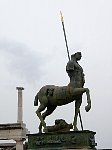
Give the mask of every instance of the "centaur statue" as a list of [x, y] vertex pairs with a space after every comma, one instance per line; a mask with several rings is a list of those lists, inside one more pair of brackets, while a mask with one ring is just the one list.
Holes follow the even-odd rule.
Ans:
[[[67, 86], [63, 86], [47, 85], [42, 87], [36, 95], [35, 98], [34, 105], [37, 106], [38, 106], [38, 100], [40, 103], [40, 105], [37, 110], [36, 113], [40, 120], [39, 131], [40, 132], [42, 132], [42, 126], [44, 127], [44, 131], [47, 132], [46, 124], [44, 120], [48, 116], [55, 110], [57, 106], [60, 106], [65, 105], [74, 101], [75, 101], [75, 115], [73, 124], [75, 132], [77, 129], [77, 121], [78, 113], [80, 112], [80, 108], [82, 101], [82, 97], [83, 93], [86, 93], [87, 97], [87, 105], [84, 109], [88, 112], [90, 110], [91, 106], [91, 102], [90, 97], [89, 90], [88, 88], [84, 88], [85, 78], [84, 80], [84, 75], [82, 67], [78, 64], [78, 62], [81, 58], [82, 57], [81, 52], [74, 53], [76, 54], [71, 55], [71, 60], [67, 63], [66, 70], [70, 78], [70, 82]], [[45, 110], [46, 107], [47, 109], [42, 115], [41, 112]]]

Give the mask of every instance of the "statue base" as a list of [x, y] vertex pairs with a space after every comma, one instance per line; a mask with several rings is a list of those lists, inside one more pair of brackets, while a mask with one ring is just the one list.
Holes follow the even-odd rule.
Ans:
[[95, 138], [94, 136], [96, 133], [92, 131], [86, 130], [82, 131], [73, 131], [67, 132], [51, 133], [42, 133], [32, 134], [28, 134], [28, 150], [57, 150], [74, 149], [97, 149], [94, 147], [98, 144], [95, 143]]

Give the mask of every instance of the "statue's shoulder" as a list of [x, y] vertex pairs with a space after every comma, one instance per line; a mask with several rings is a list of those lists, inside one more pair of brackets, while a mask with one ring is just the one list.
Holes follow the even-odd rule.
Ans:
[[71, 60], [67, 63], [66, 69], [67, 71], [72, 70], [74, 70], [75, 62]]

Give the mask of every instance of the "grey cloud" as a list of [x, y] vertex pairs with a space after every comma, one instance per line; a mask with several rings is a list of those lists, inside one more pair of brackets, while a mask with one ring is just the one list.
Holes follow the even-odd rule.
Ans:
[[42, 60], [39, 56], [38, 53], [33, 52], [25, 45], [20, 43], [12, 42], [4, 40], [5, 41], [1, 40], [3, 41], [0, 41], [0, 52], [2, 56], [3, 58], [4, 56], [4, 63], [6, 64], [7, 68], [10, 73], [23, 79], [29, 82], [33, 82], [39, 79], [42, 74], [42, 72], [43, 72], [41, 68], [42, 68]]

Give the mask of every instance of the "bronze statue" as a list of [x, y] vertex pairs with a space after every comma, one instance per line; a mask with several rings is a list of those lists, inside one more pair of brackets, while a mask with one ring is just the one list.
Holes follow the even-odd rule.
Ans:
[[[73, 55], [71, 55], [71, 60], [67, 63], [66, 70], [70, 79], [70, 84], [69, 82], [68, 86], [63, 86], [47, 85], [42, 87], [35, 97], [34, 105], [37, 106], [38, 106], [38, 99], [40, 103], [40, 105], [37, 110], [36, 113], [40, 120], [39, 131], [40, 132], [42, 132], [42, 126], [44, 127], [44, 131], [48, 132], [47, 131], [46, 124], [44, 120], [45, 120], [46, 116], [50, 115], [56, 108], [58, 106], [60, 106], [65, 105], [74, 101], [75, 101], [75, 114], [73, 126], [74, 126], [74, 130], [77, 130], [77, 118], [82, 101], [82, 97], [83, 93], [86, 93], [87, 97], [87, 101], [88, 105], [84, 109], [88, 112], [90, 110], [91, 106], [91, 102], [90, 97], [89, 90], [90, 89], [82, 87], [84, 86], [85, 79], [84, 81], [84, 76], [82, 67], [78, 64], [78, 62], [81, 58], [81, 52], [78, 52]], [[41, 116], [41, 112], [47, 108], [47, 109]]]

